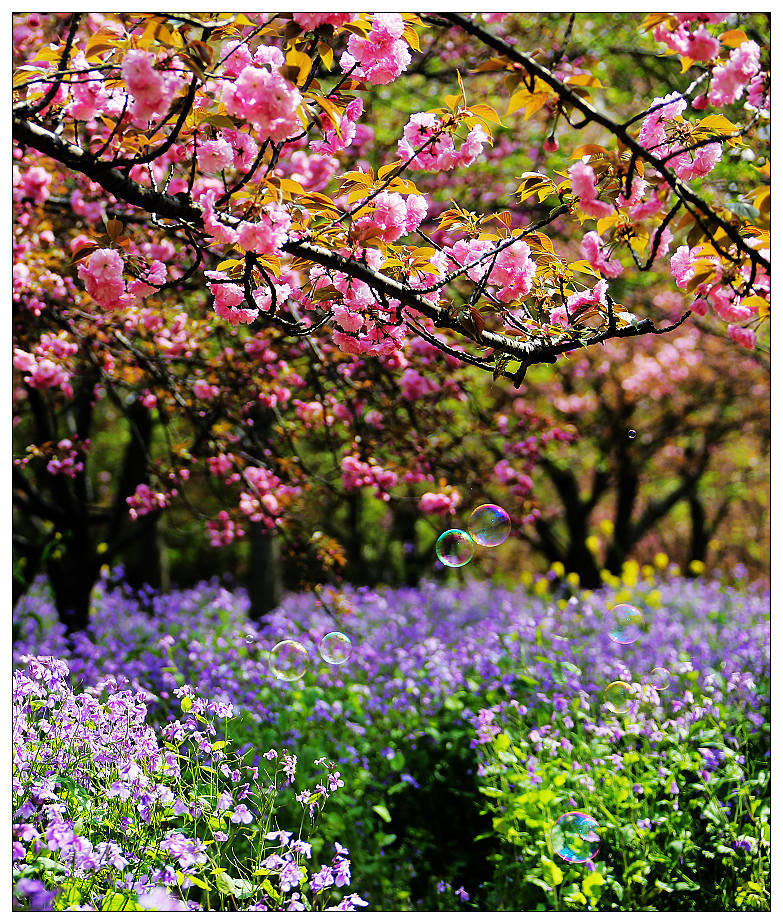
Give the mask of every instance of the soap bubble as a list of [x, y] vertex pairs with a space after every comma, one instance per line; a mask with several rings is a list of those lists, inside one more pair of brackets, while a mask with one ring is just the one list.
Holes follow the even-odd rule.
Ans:
[[276, 644], [271, 650], [269, 660], [271, 672], [279, 679], [286, 681], [293, 681], [302, 677], [307, 667], [308, 655], [306, 648], [299, 642], [288, 639]]
[[594, 858], [599, 849], [600, 839], [596, 831], [598, 823], [593, 817], [581, 812], [568, 812], [560, 817], [553, 826], [550, 832], [550, 840], [553, 851], [565, 861], [575, 863], [583, 863]]
[[628, 432], [628, 438], [631, 439], [635, 439], [637, 433], [635, 429], [629, 429]]
[[450, 529], [441, 534], [436, 543], [436, 553], [439, 560], [448, 567], [456, 568], [465, 565], [472, 559], [474, 551], [474, 544], [470, 535], [465, 531], [458, 529]]
[[667, 689], [670, 684], [670, 673], [667, 668], [660, 667], [656, 667], [649, 673], [649, 680], [652, 686], [657, 690], [661, 691]]
[[604, 699], [610, 711], [617, 714], [624, 714], [630, 711], [631, 687], [626, 683], [622, 681], [616, 681], [609, 684], [604, 691]]
[[500, 545], [508, 538], [511, 528], [511, 521], [508, 513], [502, 508], [493, 504], [485, 504], [473, 509], [468, 520], [468, 531], [473, 540], [481, 546], [492, 547]]
[[347, 661], [351, 655], [352, 647], [351, 640], [344, 633], [337, 631], [333, 631], [326, 634], [321, 640], [318, 645], [318, 650], [323, 660], [328, 663], [333, 664], [341, 664]]
[[611, 626], [609, 635], [612, 640], [621, 644], [630, 644], [636, 641], [641, 637], [644, 624], [644, 617], [640, 610], [628, 604], [619, 604], [610, 611]]

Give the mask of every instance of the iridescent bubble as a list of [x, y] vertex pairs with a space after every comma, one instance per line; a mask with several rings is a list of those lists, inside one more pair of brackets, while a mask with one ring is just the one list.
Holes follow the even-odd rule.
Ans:
[[436, 555], [441, 562], [448, 567], [456, 568], [465, 565], [472, 559], [474, 551], [474, 544], [470, 535], [465, 531], [458, 529], [450, 529], [441, 534], [436, 543]]
[[474, 509], [470, 515], [467, 528], [473, 540], [481, 546], [492, 547], [500, 545], [508, 538], [511, 528], [510, 516], [503, 508], [493, 504], [484, 504]]
[[288, 639], [278, 643], [272, 648], [269, 658], [270, 668], [275, 677], [285, 681], [293, 681], [302, 677], [307, 667], [308, 655], [306, 648], [299, 642]]
[[352, 647], [351, 640], [343, 633], [338, 631], [334, 631], [326, 634], [321, 640], [318, 645], [318, 651], [324, 661], [331, 664], [341, 664], [347, 661], [351, 655]]
[[621, 644], [630, 644], [636, 641], [641, 637], [644, 624], [644, 617], [640, 610], [628, 604], [619, 604], [612, 609], [610, 613], [611, 626], [609, 635], [612, 640]]
[[628, 438], [631, 439], [635, 439], [637, 433], [635, 429], [629, 429], [628, 432]]
[[604, 691], [604, 699], [610, 711], [617, 714], [624, 714], [629, 712], [632, 695], [631, 687], [626, 683], [622, 681], [616, 681], [609, 684]]
[[661, 667], [656, 667], [649, 673], [649, 680], [652, 686], [657, 690], [661, 691], [666, 689], [669, 687], [671, 678], [668, 669]]
[[575, 863], [583, 863], [594, 858], [599, 849], [600, 839], [597, 833], [598, 823], [593, 817], [581, 812], [568, 812], [560, 817], [553, 826], [550, 832], [550, 840], [553, 851], [565, 861]]

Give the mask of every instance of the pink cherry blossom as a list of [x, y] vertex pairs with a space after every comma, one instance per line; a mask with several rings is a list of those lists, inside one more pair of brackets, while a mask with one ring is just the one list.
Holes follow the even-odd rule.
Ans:
[[681, 23], [676, 32], [671, 32], [665, 24], [658, 25], [653, 33], [656, 40], [664, 43], [673, 51], [678, 52], [681, 56], [689, 58], [695, 61], [708, 61], [717, 56], [720, 50], [720, 42], [710, 34], [702, 23], [695, 31], [691, 31], [685, 23]]
[[304, 31], [312, 31], [323, 25], [330, 25], [334, 27], [339, 27], [356, 18], [357, 14], [353, 13], [293, 13], [293, 19]]
[[252, 65], [244, 67], [233, 83], [227, 84], [223, 94], [223, 101], [228, 113], [254, 125], [262, 138], [270, 138], [274, 141], [283, 141], [302, 129], [296, 111], [303, 101], [298, 89], [279, 74], [271, 72], [265, 68]]
[[609, 203], [598, 201], [596, 197], [596, 179], [594, 170], [590, 165], [580, 160], [573, 164], [569, 170], [572, 192], [579, 198], [579, 207], [586, 215], [596, 218], [609, 216], [614, 212], [613, 208]]
[[401, 37], [404, 30], [404, 20], [399, 13], [381, 13], [374, 16], [371, 29], [366, 39], [353, 34], [348, 38], [348, 49], [340, 58], [340, 66], [344, 74], [356, 67], [351, 74], [360, 80], [365, 80], [374, 85], [388, 84], [406, 70], [411, 60], [407, 44]]
[[339, 133], [331, 124], [328, 118], [324, 116], [325, 133], [323, 141], [315, 141], [310, 146], [313, 151], [322, 154], [334, 154], [348, 147], [353, 141], [356, 135], [357, 122], [363, 111], [363, 101], [358, 98], [350, 102], [341, 116], [339, 128]]
[[88, 261], [80, 263], [77, 272], [78, 276], [84, 281], [85, 287], [92, 298], [102, 307], [109, 310], [121, 307], [127, 304], [129, 300], [126, 294], [125, 283], [123, 278], [124, 262], [120, 254], [116, 251], [108, 248], [95, 250], [90, 256]]
[[610, 278], [616, 277], [622, 274], [624, 268], [618, 259], [609, 259], [604, 253], [605, 244], [596, 231], [590, 231], [583, 239], [580, 247], [582, 254], [596, 271]]
[[683, 288], [694, 274], [696, 257], [695, 252], [686, 246], [688, 245], [681, 245], [672, 256], [670, 261], [671, 265], [672, 274], [678, 287]]
[[442, 493], [426, 492], [419, 500], [418, 507], [421, 512], [427, 515], [431, 514], [443, 516], [446, 515], [454, 515], [461, 498], [460, 492], [456, 489], [452, 489], [449, 493]]
[[658, 150], [666, 141], [666, 124], [682, 114], [688, 104], [679, 93], [674, 92], [664, 97], [655, 98], [650, 105], [651, 112], [643, 120], [639, 135], [639, 142], [648, 149], [658, 154], [662, 153]]
[[751, 329], [734, 325], [729, 325], [728, 332], [731, 339], [747, 349], [754, 349], [756, 341], [756, 333]]
[[136, 520], [140, 516], [147, 515], [157, 509], [162, 509], [169, 505], [170, 500], [166, 493], [160, 492], [154, 492], [147, 484], [139, 484], [134, 494], [126, 498], [126, 502], [129, 508], [129, 515], [132, 520]]
[[530, 249], [525, 241], [517, 241], [502, 251], [497, 257], [489, 278], [489, 282], [500, 287], [495, 296], [500, 300], [506, 302], [528, 295], [531, 291], [537, 268], [536, 264], [530, 256]]
[[711, 85], [707, 97], [710, 103], [715, 106], [724, 106], [736, 101], [740, 98], [744, 89], [760, 68], [760, 49], [757, 43], [753, 41], [746, 41], [732, 51], [727, 62], [714, 68], [712, 72]]
[[202, 142], [198, 146], [197, 158], [199, 167], [206, 173], [218, 173], [232, 166], [234, 161], [234, 150], [231, 144], [223, 137], [219, 137], [215, 140]]
[[271, 254], [278, 253], [287, 240], [291, 222], [290, 216], [284, 207], [276, 203], [269, 203], [264, 209], [257, 222], [242, 222], [238, 228], [238, 243], [247, 251], [262, 254]]

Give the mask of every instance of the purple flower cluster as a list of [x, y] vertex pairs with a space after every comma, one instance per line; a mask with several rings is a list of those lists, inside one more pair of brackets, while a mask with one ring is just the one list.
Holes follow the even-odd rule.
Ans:
[[[225, 753], [225, 742], [216, 742], [216, 719], [231, 714], [227, 703], [197, 697], [187, 684], [177, 690], [184, 713], [157, 732], [147, 721], [146, 693], [120, 688], [112, 677], [78, 694], [68, 685], [69, 671], [65, 662], [50, 656], [22, 656], [23, 669], [15, 672], [13, 690], [13, 835], [12, 854], [16, 905], [39, 910], [51, 909], [61, 893], [69, 896], [62, 907], [110, 910], [201, 908], [197, 902], [181, 900], [169, 890], [198, 885], [217, 863], [207, 845], [218, 845], [240, 835], [242, 828], [272, 819], [276, 797], [294, 782], [297, 758], [286, 750], [267, 752], [268, 768], [242, 764], [242, 759]], [[287, 837], [288, 855], [271, 854], [261, 866], [278, 870], [280, 890], [285, 893], [304, 881], [301, 858], [311, 858], [311, 844]], [[323, 807], [341, 774], [324, 757], [319, 763], [326, 782], [308, 802], [310, 816]], [[348, 852], [338, 846], [332, 883], [338, 889], [350, 883]], [[252, 883], [241, 888], [250, 895], [255, 889]], [[113, 896], [119, 904], [103, 906]], [[41, 882], [41, 869], [49, 878]]]

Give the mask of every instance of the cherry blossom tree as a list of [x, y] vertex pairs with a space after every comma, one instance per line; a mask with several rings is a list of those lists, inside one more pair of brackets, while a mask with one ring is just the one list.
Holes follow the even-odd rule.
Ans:
[[[85, 627], [90, 589], [102, 565], [148, 535], [162, 512], [177, 504], [203, 520], [213, 544], [232, 543], [251, 529], [277, 534], [290, 552], [329, 571], [345, 556], [333, 536], [306, 536], [297, 525], [313, 496], [340, 498], [370, 488], [380, 499], [433, 518], [453, 515], [465, 498], [458, 482], [445, 477], [430, 444], [437, 408], [447, 417], [479, 387], [519, 388], [531, 366], [556, 364], [563, 355], [647, 336], [671, 335], [694, 315], [713, 321], [748, 350], [765, 341], [769, 299], [768, 49], [763, 18], [733, 14], [653, 14], [634, 23], [641, 52], [675, 59], [682, 75], [630, 101], [596, 75], [606, 64], [569, 51], [594, 24], [566, 14], [544, 24], [559, 34], [549, 48], [524, 50], [544, 18], [526, 15], [290, 13], [268, 14], [25, 14], [14, 17], [14, 239], [15, 496], [21, 556], [19, 587], [45, 561], [63, 619], [71, 630]], [[116, 426], [126, 452], [110, 498], [98, 497], [88, 461], [109, 409], [126, 423]], [[622, 293], [647, 273], [685, 294], [681, 315], [663, 323], [639, 314]], [[526, 440], [504, 440], [519, 481], [553, 424], [540, 414]], [[486, 164], [513, 184], [504, 199], [489, 201], [479, 185]], [[731, 204], [726, 197], [724, 164], [754, 158]], [[219, 504], [211, 512], [195, 508], [188, 489], [199, 478], [211, 484]], [[539, 170], [519, 163], [517, 138], [540, 138]], [[533, 493], [516, 526], [536, 519]], [[445, 202], [459, 183], [474, 196]], [[428, 94], [448, 78], [447, 93]]]

